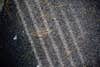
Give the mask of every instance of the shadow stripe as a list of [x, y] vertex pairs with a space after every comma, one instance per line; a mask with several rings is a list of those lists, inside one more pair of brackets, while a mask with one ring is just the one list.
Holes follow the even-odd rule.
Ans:
[[[55, 43], [55, 42], [50, 34], [48, 32], [48, 35], [52, 43], [52, 45], [54, 49], [56, 52], [58, 58], [61, 65], [61, 67], [64, 67], [62, 60], [60, 56], [59, 50]], [[47, 29], [48, 30], [49, 30], [49, 26], [46, 19], [44, 18], [44, 14], [41, 8], [38, 0], [37, 0], [37, 4], [39, 8], [41, 14], [44, 24]]]
[[[58, 30], [58, 33], [61, 39], [63, 44], [65, 47], [64, 47], [67, 53], [67, 54], [71, 54], [71, 52], [68, 47], [67, 43], [62, 32], [61, 28], [59, 24], [59, 21], [56, 20], [54, 12], [56, 12], [52, 10], [54, 9], [50, 7], [51, 16], [52, 16], [56, 26]], [[73, 61], [71, 56], [68, 57], [70, 58], [68, 58], [70, 62], [73, 67], [76, 67]]]
[[[39, 38], [40, 42], [41, 42], [42, 48], [43, 48], [47, 58], [50, 65], [50, 67], [54, 67], [50, 58], [46, 47], [45, 44], [44, 40], [41, 38]], [[30, 15], [31, 18], [33, 22], [36, 22], [36, 20], [35, 20], [33, 15], [32, 12], [31, 8], [29, 6], [28, 2], [25, 0], [25, 2], [29, 11]], [[40, 31], [37, 25], [35, 23], [34, 25], [35, 27], [37, 32]], [[44, 65], [43, 64], [43, 66], [44, 66]]]
[[34, 46], [34, 43], [31, 37], [27, 28], [27, 23], [26, 25], [24, 18], [23, 20], [23, 15], [21, 14], [23, 14], [20, 8], [19, 9], [19, 4], [17, 0], [14, 0], [18, 10], [18, 13], [21, 19], [23, 25], [25, 29], [25, 31], [28, 37], [29, 41], [30, 42], [34, 52], [36, 58], [40, 66], [41, 67], [42, 67], [41, 63], [38, 56], [37, 52]]
[[64, 21], [66, 22], [66, 26], [67, 26], [70, 33], [71, 37], [73, 40], [74, 45], [75, 45], [79, 55], [82, 63], [84, 63], [84, 60], [82, 55], [80, 51], [80, 49], [77, 43], [73, 33], [71, 28], [69, 24], [70, 23], [65, 15], [66, 15], [64, 11], [62, 9], [61, 12], [64, 17]]

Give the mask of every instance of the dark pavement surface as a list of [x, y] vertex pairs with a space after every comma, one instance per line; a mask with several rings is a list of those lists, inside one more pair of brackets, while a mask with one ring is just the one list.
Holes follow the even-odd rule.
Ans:
[[[5, 50], [3, 55], [0, 55], [5, 57], [3, 60], [6, 60], [7, 56], [8, 58], [8, 61], [7, 61], [9, 65], [7, 66], [14, 65], [11, 67], [35, 67], [38, 65], [40, 65], [40, 67], [99, 67], [100, 51], [100, 44], [99, 40], [100, 36], [99, 32], [100, 28], [99, 21], [99, 7], [97, 7], [95, 6], [97, 2], [95, 1], [83, 0], [77, 1], [79, 0], [72, 1], [74, 0], [58, 0], [60, 1], [54, 0], [28, 0], [12, 0], [6, 3], [5, 1], [5, 5], [1, 14], [1, 29], [1, 47], [3, 47], [2, 50]], [[12, 58], [11, 60], [13, 61], [9, 62], [10, 58]], [[8, 64], [4, 64], [2, 65], [6, 65]], [[2, 39], [3, 37], [3, 41]]]

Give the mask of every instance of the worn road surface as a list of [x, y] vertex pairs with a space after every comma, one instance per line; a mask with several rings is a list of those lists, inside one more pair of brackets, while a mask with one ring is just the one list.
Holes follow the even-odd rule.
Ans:
[[6, 0], [5, 5], [4, 11], [2, 15], [3, 15], [3, 18], [5, 18], [5, 16], [9, 17], [8, 19], [4, 20], [6, 26], [7, 26], [6, 35], [8, 39], [6, 39], [7, 48], [9, 48], [12, 53], [13, 57], [16, 57], [16, 62], [15, 60], [16, 66], [17, 67], [62, 67], [99, 67], [98, 64], [98, 57], [100, 60], [99, 53], [100, 55], [100, 51], [99, 47], [100, 47], [98, 31], [99, 22], [97, 22], [96, 13], [96, 7], [94, 1], [84, 0], [10, 0]]

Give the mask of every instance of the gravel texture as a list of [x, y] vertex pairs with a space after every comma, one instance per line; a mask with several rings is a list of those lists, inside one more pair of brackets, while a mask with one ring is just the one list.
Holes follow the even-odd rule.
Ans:
[[100, 51], [100, 43], [99, 41], [100, 37], [99, 30], [100, 25], [98, 20], [99, 16], [99, 12], [96, 11], [99, 10], [96, 6], [97, 2], [96, 1], [84, 0], [38, 0], [6, 0], [4, 6], [1, 16], [2, 19], [1, 26], [3, 22], [4, 27], [2, 28], [6, 27], [4, 30], [5, 43], [4, 43], [6, 47], [9, 51], [14, 59], [15, 59], [14, 63], [15, 67], [61, 67], [99, 67]]

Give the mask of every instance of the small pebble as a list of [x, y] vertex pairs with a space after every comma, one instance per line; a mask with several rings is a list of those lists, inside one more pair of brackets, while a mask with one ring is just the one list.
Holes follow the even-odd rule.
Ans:
[[17, 40], [17, 36], [16, 34], [13, 38], [13, 40]]
[[38, 64], [37, 67], [40, 67]]

